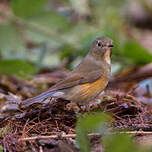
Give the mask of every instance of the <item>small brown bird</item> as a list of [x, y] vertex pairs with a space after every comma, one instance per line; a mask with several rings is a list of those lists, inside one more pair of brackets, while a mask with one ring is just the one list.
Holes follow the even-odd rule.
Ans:
[[35, 103], [33, 102], [41, 101], [46, 98], [49, 97], [61, 98], [66, 100], [70, 100], [71, 102], [81, 104], [90, 102], [90, 101], [102, 92], [107, 85], [108, 83], [108, 79], [110, 75], [111, 63], [111, 56], [113, 44], [112, 40], [106, 37], [100, 37], [93, 41], [93, 43], [91, 49], [87, 55], [77, 67], [70, 72], [67, 76], [52, 87], [47, 91], [35, 97], [27, 99], [22, 102], [22, 106], [25, 107], [28, 105]]

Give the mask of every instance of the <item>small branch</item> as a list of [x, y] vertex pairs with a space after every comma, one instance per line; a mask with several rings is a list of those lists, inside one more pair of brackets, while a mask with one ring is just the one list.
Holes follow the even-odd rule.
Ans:
[[[76, 138], [76, 134], [68, 134], [66, 135], [58, 135], [44, 136], [37, 136], [24, 138], [20, 138], [19, 141], [35, 140], [38, 139], [53, 139], [66, 138]], [[91, 133], [87, 135], [91, 137], [94, 136], [92, 137], [97, 136], [101, 136], [101, 134], [97, 133]]]
[[43, 152], [43, 147], [41, 145], [39, 148], [40, 150], [38, 151]]
[[152, 135], [152, 132], [150, 131], [144, 131], [140, 130], [142, 131], [123, 131], [118, 133], [122, 133], [127, 134], [138, 135]]
[[[58, 139], [62, 138], [60, 139], [65, 138], [76, 138], [76, 134], [68, 134], [66, 135], [58, 135], [44, 136], [37, 136], [24, 138], [20, 138], [19, 141], [27, 141], [39, 139]], [[140, 135], [152, 135], [152, 132], [147, 132], [149, 131], [145, 132], [147, 131], [123, 131], [125, 132], [121, 131], [123, 132], [114, 132], [116, 133], [120, 133], [120, 134], [124, 133], [125, 134]], [[91, 133], [87, 135], [90, 137], [101, 136], [101, 134], [97, 133]]]

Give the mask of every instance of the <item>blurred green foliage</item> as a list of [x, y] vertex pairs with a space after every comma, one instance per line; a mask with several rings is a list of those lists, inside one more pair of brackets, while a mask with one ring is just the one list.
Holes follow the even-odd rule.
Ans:
[[76, 131], [77, 135], [77, 139], [79, 147], [80, 147], [80, 151], [85, 152], [90, 152], [90, 144], [88, 136], [88, 133], [99, 133], [103, 136], [102, 138], [102, 142], [101, 142], [104, 148], [104, 151], [107, 152], [150, 152], [152, 149], [145, 149], [137, 144], [134, 140], [133, 142], [133, 137], [130, 135], [123, 133], [110, 133], [107, 131], [107, 127], [110, 122], [112, 119], [110, 116], [103, 113], [90, 113], [90, 114], [83, 116], [85, 115], [80, 116], [77, 122]]
[[11, 75], [14, 74], [20, 77], [30, 76], [28, 75], [33, 74], [37, 71], [36, 70], [35, 66], [32, 65], [22, 60], [18, 60], [16, 59], [12, 60], [8, 60], [4, 59], [6, 60], [0, 60], [0, 73], [3, 74]]
[[[25, 77], [37, 72], [37, 67], [43, 66], [47, 66], [51, 67], [61, 65], [59, 59], [63, 60], [65, 58], [67, 59], [67, 63], [70, 68], [78, 57], [84, 57], [90, 49], [91, 42], [98, 36], [104, 35], [112, 38], [114, 42], [114, 46], [112, 60], [114, 65], [118, 67], [117, 70], [126, 66], [137, 64], [146, 64], [152, 61], [152, 55], [138, 43], [131, 39], [126, 33], [126, 29], [128, 28], [128, 24], [124, 17], [126, 4], [127, 5], [129, 0], [79, 0], [61, 0], [63, 1], [55, 0], [10, 0], [10, 4], [7, 5], [11, 8], [5, 11], [0, 11], [0, 17], [5, 18], [4, 21], [0, 20], [0, 73], [20, 76]], [[86, 133], [99, 131], [103, 134], [106, 130], [105, 122], [107, 124], [109, 117], [106, 115], [99, 113], [95, 113], [87, 116], [80, 117], [77, 123], [76, 131], [78, 143], [82, 151], [86, 152], [90, 151], [90, 143]], [[126, 152], [133, 151], [141, 152], [133, 142], [131, 136], [120, 134], [116, 135], [109, 135], [104, 137], [103, 142], [107, 152], [117, 152], [122, 151]], [[42, 46], [42, 43], [46, 45], [45, 50]]]
[[[62, 60], [66, 58], [67, 63], [68, 67], [73, 68], [77, 62], [77, 58], [80, 59], [86, 55], [90, 48], [91, 43], [96, 37], [104, 35], [110, 37], [114, 42], [115, 46], [113, 50], [112, 60], [114, 66], [119, 66], [116, 71], [121, 68], [136, 64], [146, 64], [151, 62], [151, 54], [147, 52], [147, 50], [142, 48], [139, 44], [130, 38], [126, 33], [126, 29], [128, 28], [128, 24], [125, 18], [125, 10], [129, 0], [119, 0], [115, 1], [111, 0], [83, 0], [79, 1], [75, 0], [64, 0], [60, 1], [56, 0], [11, 0], [9, 6], [11, 11], [0, 11], [0, 17], [2, 16], [6, 19], [4, 22], [0, 20], [0, 55], [2, 59], [18, 59], [23, 60], [29, 62], [33, 62], [33, 64], [38, 65], [53, 67], [54, 66], [59, 66]], [[46, 53], [41, 53], [44, 51], [41, 47], [41, 44], [46, 44], [47, 48]], [[43, 54], [43, 58], [39, 61], [39, 56]], [[12, 71], [12, 75], [17, 73]]]
[[2, 146], [0, 146], [0, 152], [4, 152], [2, 151], [4, 150]]
[[15, 25], [9, 22], [5, 24], [0, 24], [0, 52], [3, 56], [3, 57], [7, 58], [8, 57], [12, 57], [12, 56], [15, 52], [15, 54], [19, 53], [18, 54], [17, 56], [21, 54], [21, 52], [24, 52], [25, 50], [24, 42], [22, 41], [21, 36]]
[[129, 59], [136, 64], [146, 64], [152, 62], [152, 54], [147, 51], [138, 43], [133, 41], [129, 41], [125, 43], [124, 46], [124, 53], [125, 57]]
[[151, 152], [148, 150], [146, 150], [138, 145], [137, 142], [136, 144], [134, 140], [133, 142], [133, 137], [130, 135], [124, 134], [126, 133], [122, 134], [118, 133], [119, 134], [115, 133], [117, 134], [108, 135], [104, 136], [102, 140], [103, 145], [105, 149], [105, 152], [149, 152], [147, 151]]
[[89, 152], [90, 150], [90, 143], [87, 135], [89, 132], [93, 132], [102, 131], [103, 134], [105, 132], [106, 124], [110, 120], [110, 116], [107, 115], [102, 113], [91, 113], [93, 114], [89, 114], [86, 116], [84, 115], [80, 116], [77, 122], [76, 132], [77, 136], [77, 140], [80, 147], [81, 151], [85, 152]]
[[39, 1], [33, 0], [12, 0], [11, 3], [11, 7], [15, 15], [26, 18], [30, 17], [34, 15], [35, 15], [41, 11], [44, 6], [45, 8], [46, 2], [49, 0], [37, 0]]

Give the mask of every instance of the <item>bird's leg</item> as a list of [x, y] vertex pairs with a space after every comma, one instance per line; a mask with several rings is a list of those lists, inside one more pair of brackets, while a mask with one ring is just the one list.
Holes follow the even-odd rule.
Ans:
[[79, 105], [75, 103], [71, 103], [73, 102], [69, 103], [66, 105], [66, 109], [69, 111], [71, 111], [71, 110], [75, 112], [76, 113], [80, 112], [80, 110], [81, 110]]

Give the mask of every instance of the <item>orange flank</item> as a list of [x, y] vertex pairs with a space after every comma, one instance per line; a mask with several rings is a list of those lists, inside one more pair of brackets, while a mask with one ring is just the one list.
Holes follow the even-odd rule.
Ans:
[[97, 96], [106, 86], [107, 84], [107, 76], [106, 75], [108, 74], [103, 74], [105, 75], [101, 76], [101, 78], [95, 81], [95, 82], [83, 84], [82, 87], [82, 92], [84, 93], [82, 93], [85, 98]]

